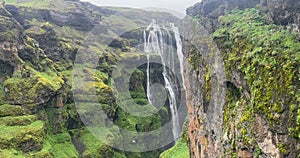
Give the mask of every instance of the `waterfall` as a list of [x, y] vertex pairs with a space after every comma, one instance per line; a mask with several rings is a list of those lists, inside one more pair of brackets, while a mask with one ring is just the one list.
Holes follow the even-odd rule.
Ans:
[[[150, 104], [153, 102], [150, 89], [151, 85], [150, 69], [150, 53], [155, 53], [160, 56], [163, 70], [162, 74], [164, 81], [164, 85], [168, 95], [170, 109], [172, 117], [172, 126], [173, 124], [172, 130], [173, 136], [176, 140], [180, 134], [181, 128], [179, 124], [179, 117], [177, 108], [176, 91], [177, 86], [176, 81], [172, 80], [171, 73], [178, 73], [169, 71], [175, 71], [175, 62], [179, 60], [181, 77], [182, 78], [181, 82], [184, 82], [183, 77], [183, 67], [182, 69], [183, 62], [182, 43], [181, 39], [179, 35], [178, 28], [174, 24], [170, 24], [169, 28], [171, 27], [175, 37], [172, 37], [171, 33], [164, 27], [161, 29], [159, 25], [154, 21], [146, 28], [143, 33], [144, 39], [144, 50], [147, 55], [147, 71], [146, 69], [147, 77], [147, 96]], [[175, 39], [177, 50], [176, 54], [174, 56], [174, 50], [172, 45]]]
[[[146, 71], [147, 81], [146, 85], [147, 87], [146, 89], [147, 93], [147, 97], [150, 104], [154, 104], [152, 102], [152, 98], [150, 88], [150, 81], [151, 83], [150, 76], [150, 54], [149, 56], [150, 50], [149, 52], [147, 44], [148, 43], [144, 42], [144, 50], [147, 54], [147, 67]], [[146, 37], [146, 33], [145, 31], [143, 32], [144, 36], [144, 41], [147, 41]]]
[[172, 24], [171, 24], [174, 34], [176, 40], [177, 52], [178, 57], [180, 65], [180, 73], [181, 75], [183, 88], [186, 89], [185, 85], [183, 69], [183, 64], [184, 56], [182, 52], [182, 43], [179, 32], [178, 28], [174, 26], [176, 25]]

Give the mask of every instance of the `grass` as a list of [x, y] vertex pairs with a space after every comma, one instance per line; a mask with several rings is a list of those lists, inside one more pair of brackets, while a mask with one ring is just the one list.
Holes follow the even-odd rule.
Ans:
[[138, 24], [135, 23], [131, 20], [121, 16], [110, 16], [112, 17], [108, 18], [106, 22], [112, 24], [112, 27], [111, 28], [114, 32], [127, 31], [134, 29], [136, 29], [140, 28]]
[[[124, 129], [132, 131], [145, 132], [158, 129], [161, 125], [161, 118], [159, 114], [158, 113], [154, 113], [156, 111], [153, 111], [153, 115], [147, 117], [137, 116], [133, 116], [127, 113], [120, 108], [117, 110], [117, 114], [118, 118], [115, 122], [115, 124]], [[138, 109], [140, 109], [138, 112], [137, 109], [133, 111], [140, 115], [146, 112], [144, 110], [149, 110], [149, 108], [143, 108], [143, 106], [139, 106]], [[152, 107], [152, 105], [148, 105], [148, 107]], [[148, 113], [147, 113], [145, 114], [150, 114]], [[151, 112], [149, 111], [148, 111], [147, 112]]]
[[22, 6], [36, 8], [48, 8], [52, 6], [53, 7], [54, 7], [54, 3], [58, 1], [56, 0], [31, 0], [21, 1], [21, 2], [18, 0], [5, 0], [5, 3], [8, 4], [13, 4], [18, 6]]
[[181, 139], [183, 138], [180, 138], [176, 144], [171, 148], [163, 152], [160, 156], [160, 158], [187, 158], [191, 157], [189, 155], [189, 150], [186, 142]]
[[71, 136], [67, 133], [59, 133], [61, 134], [49, 135], [47, 139], [47, 140], [50, 144], [53, 150], [54, 157], [59, 158], [75, 158], [79, 157], [79, 155], [74, 145], [71, 140]]
[[[114, 150], [110, 147], [105, 144], [104, 141], [109, 141], [108, 138], [117, 139], [115, 140], [120, 140], [120, 138], [112, 138], [115, 136], [119, 135], [118, 132], [119, 132], [118, 128], [112, 128], [110, 129], [98, 127], [90, 127], [88, 131], [88, 128], [73, 130], [74, 137], [84, 144], [86, 148], [82, 154], [82, 157], [99, 157], [99, 154], [104, 157], [113, 157], [115, 158], [124, 157], [123, 153]], [[92, 130], [94, 134], [98, 134], [96, 138], [89, 130]]]
[[15, 116], [0, 117], [0, 125], [11, 126], [25, 126], [30, 124], [37, 120], [37, 117], [34, 115], [22, 115], [24, 116], [19, 116], [13, 117]]
[[43, 147], [40, 151], [28, 152], [30, 153], [26, 154], [26, 157], [41, 158], [52, 158], [53, 156], [53, 149], [51, 145], [48, 141], [45, 141], [43, 145]]

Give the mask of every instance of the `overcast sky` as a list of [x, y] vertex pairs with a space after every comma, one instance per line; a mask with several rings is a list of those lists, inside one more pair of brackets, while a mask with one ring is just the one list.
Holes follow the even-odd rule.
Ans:
[[143, 8], [147, 8], [151, 7], [158, 8], [164, 8], [173, 10], [182, 14], [185, 14], [185, 9], [190, 6], [202, 0], [81, 0], [84, 1], [88, 1], [94, 4], [101, 6], [115, 6], [126, 7]]

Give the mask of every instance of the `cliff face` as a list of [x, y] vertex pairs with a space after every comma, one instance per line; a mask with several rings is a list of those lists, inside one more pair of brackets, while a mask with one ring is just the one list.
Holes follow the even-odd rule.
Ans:
[[[300, 2], [296, 0], [281, 1], [277, 0], [241, 0], [235, 1], [227, 0], [223, 1], [219, 0], [205, 0], [187, 9], [187, 13], [195, 19], [211, 34], [213, 39], [206, 37], [205, 31], [195, 32], [204, 42], [194, 40], [193, 46], [187, 46], [186, 55], [192, 65], [191, 69], [197, 72], [196, 76], [186, 72], [187, 84], [187, 99], [190, 122], [188, 136], [191, 157], [279, 157], [296, 157], [300, 154], [299, 143], [299, 113], [299, 62], [299, 24]], [[224, 102], [213, 101], [217, 98], [222, 99], [222, 93], [218, 94], [213, 89], [222, 90], [222, 86], [226, 87]], [[220, 62], [206, 62], [215, 60], [218, 50], [224, 63]], [[215, 82], [222, 81], [219, 67], [224, 66], [225, 76], [224, 82]], [[209, 45], [205, 48], [191, 49], [196, 45]], [[214, 58], [206, 57], [207, 53]]]
[[234, 9], [238, 9], [243, 10], [247, 8], [251, 8], [258, 7], [262, 13], [266, 15], [266, 19], [268, 23], [274, 23], [278, 25], [284, 25], [284, 26], [288, 25], [293, 28], [299, 32], [299, 21], [300, 17], [299, 12], [300, 3], [296, 0], [283, 0], [285, 1], [277, 0], [247, 0], [249, 1], [241, 0], [212, 0], [210, 1], [204, 0], [192, 6], [187, 9], [187, 15], [194, 17], [201, 17], [201, 24], [210, 31], [214, 31], [218, 25], [218, 18], [228, 12]]

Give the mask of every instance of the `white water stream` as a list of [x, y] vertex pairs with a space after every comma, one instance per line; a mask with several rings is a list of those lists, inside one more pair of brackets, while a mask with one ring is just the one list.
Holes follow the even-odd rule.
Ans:
[[[171, 70], [174, 71], [176, 66], [174, 63], [179, 60], [179, 65], [181, 77], [181, 81], [184, 89], [185, 89], [184, 83], [183, 72], [183, 62], [182, 43], [178, 29], [173, 23], [168, 26], [172, 29], [170, 30], [165, 29], [165, 27], [161, 28], [154, 20], [143, 32], [144, 36], [144, 50], [147, 54], [147, 71], [146, 69], [147, 77], [147, 95], [149, 102], [151, 105], [153, 101], [152, 94], [150, 87], [151, 87], [150, 57], [150, 53], [155, 53], [160, 56], [161, 60], [161, 64], [163, 65], [163, 73], [162, 73], [165, 85], [164, 85], [168, 95], [169, 100], [169, 104], [172, 116], [172, 123], [173, 127], [172, 130], [173, 136], [176, 140], [180, 134], [179, 118], [177, 109], [177, 105], [175, 87], [177, 87], [176, 83], [173, 81], [169, 71]], [[174, 41], [176, 44], [176, 52], [175, 52], [172, 45]], [[174, 36], [172, 36], [171, 31], [173, 32]], [[176, 71], [171, 73], [177, 73]], [[173, 54], [175, 53], [178, 55]]]

